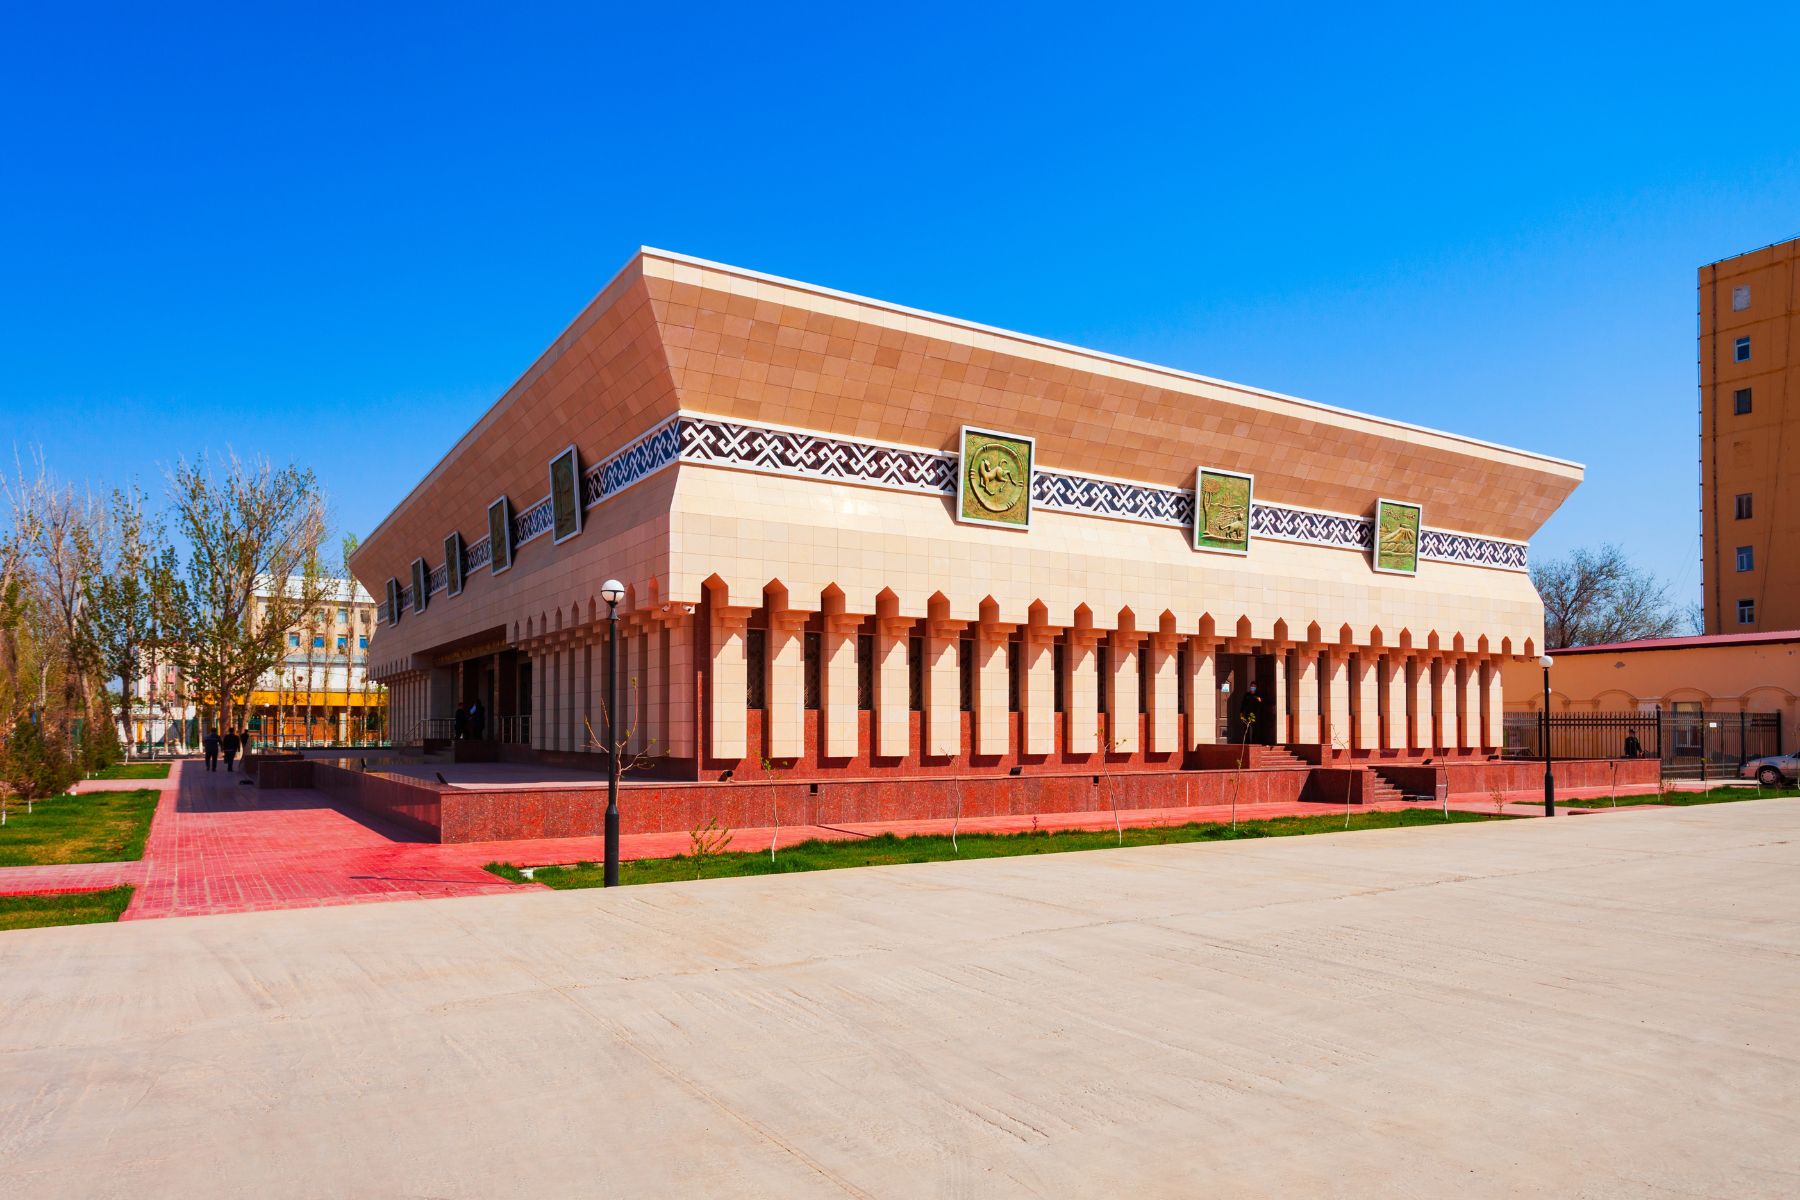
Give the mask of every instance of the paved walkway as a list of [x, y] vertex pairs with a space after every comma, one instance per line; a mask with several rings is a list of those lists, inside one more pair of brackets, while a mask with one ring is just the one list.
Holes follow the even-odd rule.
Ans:
[[1795, 1066], [1800, 1038], [1800, 804], [1770, 801], [1648, 812], [1625, 819], [1521, 821], [572, 892], [8, 933], [0, 948], [0, 1197], [374, 1197], [607, 1196], [984, 1197], [1040, 1196], [1791, 1197], [1800, 1192]]
[[[493, 860], [533, 866], [601, 860], [605, 850], [600, 837], [438, 845], [309, 789], [255, 789], [236, 774], [206, 771], [199, 760], [181, 760], [166, 781], [84, 781], [82, 791], [146, 786], [162, 792], [143, 862], [0, 869], [0, 894], [87, 890], [129, 883], [138, 888], [124, 920], [501, 893], [520, 888], [483, 870]], [[949, 834], [953, 822], [940, 820], [739, 829], [733, 833], [731, 850], [763, 850], [813, 839], [844, 840], [893, 833], [901, 835]], [[1111, 811], [968, 818], [957, 824], [963, 834], [1113, 828]], [[1231, 805], [1121, 811], [1120, 821], [1134, 827], [1231, 820]], [[686, 853], [691, 846], [686, 832], [629, 835], [621, 839], [621, 854], [626, 860]], [[1341, 807], [1309, 803], [1239, 806], [1237, 816], [1243, 820], [1343, 812]], [[1541, 800], [1524, 791], [1504, 808], [1508, 816], [1541, 816]], [[1451, 808], [1491, 813], [1493, 804], [1486, 799], [1452, 803]]]

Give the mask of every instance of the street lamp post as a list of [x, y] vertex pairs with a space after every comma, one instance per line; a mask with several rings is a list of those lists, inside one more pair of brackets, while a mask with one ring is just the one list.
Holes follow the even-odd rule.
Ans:
[[1553, 665], [1553, 657], [1545, 653], [1540, 660], [1543, 671], [1543, 739], [1545, 816], [1552, 818], [1555, 814], [1555, 794], [1552, 764], [1550, 705], [1550, 669]]
[[607, 692], [605, 722], [608, 762], [608, 804], [605, 816], [603, 886], [609, 887], [617, 886], [619, 881], [620, 825], [618, 798], [620, 777], [619, 742], [617, 725], [618, 703], [618, 620], [616, 610], [624, 592], [623, 585], [615, 579], [608, 579], [602, 584], [601, 595], [609, 607], [608, 621]]

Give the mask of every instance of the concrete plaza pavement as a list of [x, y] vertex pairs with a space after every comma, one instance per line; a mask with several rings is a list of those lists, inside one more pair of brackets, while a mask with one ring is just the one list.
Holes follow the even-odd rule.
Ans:
[[1795, 1196], [1800, 1184], [1800, 801], [1773, 800], [1621, 814], [1163, 847], [589, 891], [270, 912], [9, 933], [0, 942], [0, 1196], [1129, 1196]]

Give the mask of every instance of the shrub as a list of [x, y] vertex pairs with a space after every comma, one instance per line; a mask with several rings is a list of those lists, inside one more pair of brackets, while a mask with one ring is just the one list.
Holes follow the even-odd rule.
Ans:
[[62, 739], [53, 732], [47, 732], [27, 716], [18, 720], [0, 752], [0, 779], [13, 794], [28, 800], [40, 799], [63, 791], [79, 777], [79, 771]]

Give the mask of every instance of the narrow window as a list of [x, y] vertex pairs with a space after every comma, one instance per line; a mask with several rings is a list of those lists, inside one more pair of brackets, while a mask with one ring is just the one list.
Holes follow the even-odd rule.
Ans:
[[971, 639], [963, 638], [958, 641], [957, 648], [960, 700], [960, 712], [972, 712], [973, 688], [973, 645]]
[[1735, 285], [1732, 290], [1732, 311], [1744, 311], [1748, 309], [1750, 304], [1750, 285]]
[[1755, 619], [1755, 602], [1751, 599], [1740, 599], [1737, 604], [1737, 615], [1739, 624], [1753, 624]]
[[817, 633], [804, 633], [803, 646], [804, 706], [808, 711], [817, 711], [820, 707], [822, 665], [821, 660], [821, 635]]
[[1754, 569], [1754, 561], [1753, 546], [1741, 546], [1736, 549], [1736, 571], [1741, 572], [1748, 572]]
[[1736, 339], [1734, 346], [1734, 357], [1736, 362], [1746, 362], [1751, 360], [1751, 340], [1748, 336]]
[[766, 629], [749, 629], [746, 634], [746, 696], [748, 709], [757, 710], [766, 708], [767, 640]]
[[1737, 494], [1735, 500], [1735, 518], [1740, 520], [1751, 519], [1753, 510], [1751, 493]]
[[1188, 645], [1184, 642], [1178, 647], [1177, 660], [1177, 714], [1183, 716], [1187, 715]]
[[1149, 672], [1148, 668], [1149, 660], [1145, 647], [1141, 646], [1135, 651], [1138, 683], [1138, 703], [1137, 710], [1140, 714], [1148, 712]]
[[1096, 685], [1097, 695], [1097, 712], [1101, 714], [1109, 713], [1111, 686], [1110, 657], [1110, 647], [1106, 645], [1096, 646], [1095, 658], [1097, 675]]
[[1021, 711], [1020, 698], [1021, 673], [1020, 664], [1020, 643], [1016, 640], [1008, 643], [1007, 648], [1008, 692], [1008, 711], [1015, 713]]
[[1752, 388], [1739, 388], [1734, 391], [1734, 415], [1745, 415], [1752, 412]]
[[1053, 712], [1060, 714], [1066, 712], [1066, 646], [1060, 639], [1053, 646]]
[[873, 674], [874, 644], [872, 635], [858, 635], [856, 654], [858, 709], [864, 711], [873, 711]]
[[907, 659], [909, 686], [909, 711], [919, 712], [923, 710], [923, 687], [924, 641], [922, 637], [914, 636], [907, 640]]

